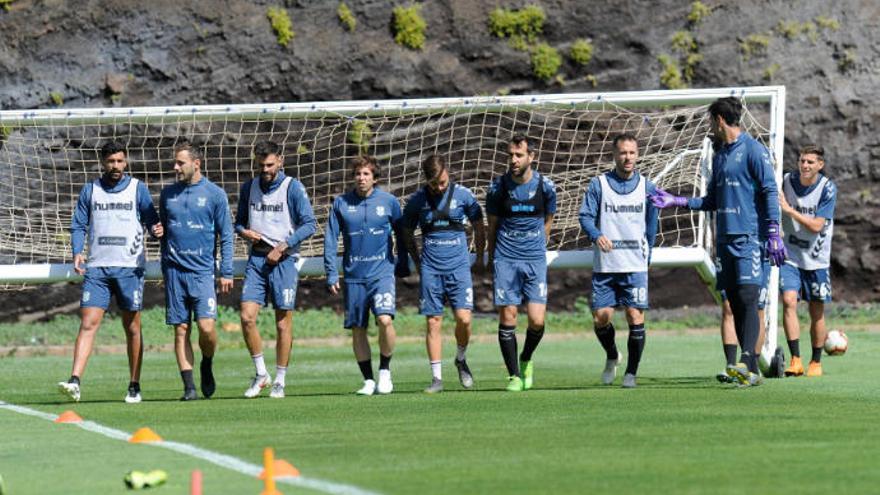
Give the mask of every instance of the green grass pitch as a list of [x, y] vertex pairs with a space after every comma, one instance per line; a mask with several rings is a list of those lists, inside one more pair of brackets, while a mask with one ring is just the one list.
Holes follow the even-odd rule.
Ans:
[[[637, 390], [598, 385], [604, 355], [593, 337], [548, 338], [535, 353], [536, 389], [518, 394], [503, 392], [505, 371], [495, 342], [473, 344], [468, 356], [477, 383], [474, 391], [461, 390], [451, 360], [455, 345], [445, 344], [444, 376], [448, 391], [431, 397], [420, 392], [430, 380], [423, 344], [400, 344], [392, 363], [396, 388], [391, 396], [356, 397], [352, 393], [361, 383], [349, 346], [295, 347], [286, 400], [240, 399], [253, 369], [244, 349], [222, 349], [215, 361], [219, 389], [213, 400], [180, 404], [180, 381], [170, 352], [145, 355], [142, 405], [123, 404], [127, 372], [125, 355], [93, 355], [83, 381], [83, 402], [67, 404], [54, 388], [57, 381], [68, 377], [70, 361], [67, 357], [0, 358], [0, 400], [56, 415], [71, 408], [87, 420], [128, 432], [148, 425], [166, 440], [189, 444], [260, 465], [263, 448], [269, 446], [308, 476], [387, 494], [478, 493], [798, 493], [873, 493], [880, 484], [880, 432], [875, 423], [880, 404], [875, 373], [880, 334], [852, 332], [847, 356], [824, 358], [826, 377], [768, 380], [760, 388], [740, 389], [715, 383], [713, 375], [723, 367], [718, 335], [685, 335], [678, 332], [649, 333]], [[122, 478], [127, 470], [165, 469], [169, 482], [155, 493], [188, 493], [189, 472], [202, 469], [206, 494], [257, 494], [263, 489], [260, 481], [195, 458], [147, 445], [133, 445], [79, 429], [0, 409], [0, 469], [8, 494], [126, 493]], [[297, 487], [278, 485], [282, 493], [316, 493]], [[625, 350], [625, 332], [618, 332], [618, 344]]]

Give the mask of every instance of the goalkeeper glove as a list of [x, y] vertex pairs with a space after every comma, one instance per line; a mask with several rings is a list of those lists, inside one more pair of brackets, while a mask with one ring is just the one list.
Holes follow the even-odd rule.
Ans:
[[780, 266], [784, 263], [787, 254], [781, 234], [780, 228], [778, 222], [772, 221], [768, 223], [768, 232], [766, 244], [768, 255], [771, 263], [776, 266]]
[[655, 207], [661, 209], [667, 208], [672, 206], [679, 207], [687, 207], [687, 198], [673, 195], [660, 188], [657, 188], [654, 193], [650, 194], [649, 198]]

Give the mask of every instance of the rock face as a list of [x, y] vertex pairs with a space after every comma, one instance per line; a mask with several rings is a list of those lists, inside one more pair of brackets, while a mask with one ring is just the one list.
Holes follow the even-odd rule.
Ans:
[[[878, 85], [880, 74], [880, 3], [870, 0], [817, 1], [705, 1], [711, 12], [696, 23], [689, 22], [690, 1], [602, 1], [553, 0], [535, 1], [547, 14], [541, 39], [565, 53], [577, 38], [591, 39], [595, 51], [589, 64], [580, 68], [563, 55], [562, 80], [538, 81], [532, 74], [528, 54], [489, 34], [487, 18], [495, 3], [464, 0], [437, 0], [423, 3], [421, 12], [428, 25], [424, 50], [414, 51], [394, 44], [391, 28], [393, 1], [347, 0], [358, 22], [354, 32], [346, 31], [336, 16], [337, 2], [277, 1], [289, 13], [296, 36], [285, 48], [278, 44], [266, 15], [270, 3], [235, 0], [190, 2], [117, 0], [81, 2], [15, 0], [8, 11], [0, 10], [0, 109], [52, 108], [54, 92], [62, 97], [64, 107], [84, 107], [309, 101], [469, 95], [632, 90], [662, 88], [659, 55], [666, 53], [683, 65], [685, 55], [673, 50], [671, 38], [678, 31], [687, 31], [697, 43], [690, 53], [703, 57], [693, 66], [692, 87], [785, 84], [788, 96], [785, 135], [785, 168], [795, 168], [798, 147], [815, 142], [826, 147], [827, 172], [839, 185], [833, 264], [836, 298], [855, 301], [876, 299], [880, 286], [876, 281], [879, 257], [874, 248], [880, 231], [877, 167], [871, 166], [880, 156]], [[691, 301], [665, 301], [674, 304], [706, 301], [704, 294]]]

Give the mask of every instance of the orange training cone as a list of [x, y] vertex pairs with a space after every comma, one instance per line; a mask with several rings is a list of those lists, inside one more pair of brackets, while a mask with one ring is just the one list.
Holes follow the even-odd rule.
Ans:
[[199, 470], [194, 470], [191, 474], [190, 495], [202, 495], [202, 472]]
[[60, 414], [54, 421], [56, 423], [80, 423], [84, 420], [77, 414], [71, 410], [67, 410]]
[[161, 442], [162, 438], [154, 432], [154, 431], [147, 427], [142, 427], [136, 431], [128, 440], [131, 443], [148, 443]]
[[[296, 477], [300, 476], [300, 471], [286, 460], [280, 459], [276, 459], [273, 466], [274, 470], [274, 478], [283, 477]], [[266, 470], [264, 469], [258, 476], [259, 479], [266, 479]]]
[[282, 495], [276, 488], [275, 484], [274, 461], [274, 453], [272, 448], [268, 447], [264, 449], [264, 475], [265, 488], [261, 495]]

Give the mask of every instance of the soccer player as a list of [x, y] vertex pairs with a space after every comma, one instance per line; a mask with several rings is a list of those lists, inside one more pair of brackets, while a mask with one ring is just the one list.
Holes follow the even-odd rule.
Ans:
[[244, 395], [248, 398], [255, 398], [270, 382], [262, 351], [262, 340], [256, 323], [259, 309], [270, 300], [275, 310], [276, 332], [276, 372], [270, 393], [271, 398], [284, 398], [285, 380], [292, 344], [292, 318], [298, 279], [297, 261], [300, 243], [316, 232], [316, 220], [305, 189], [301, 182], [284, 174], [281, 147], [273, 141], [263, 141], [256, 144], [253, 151], [255, 168], [260, 175], [244, 183], [241, 187], [234, 230], [251, 245], [245, 273], [241, 305], [241, 322], [244, 339], [256, 369], [256, 374]]
[[[547, 293], [546, 246], [556, 208], [556, 191], [552, 182], [531, 167], [536, 155], [532, 145], [524, 134], [513, 135], [508, 147], [509, 158], [508, 171], [492, 181], [486, 196], [486, 212], [488, 217], [487, 250], [489, 254], [488, 264], [494, 275], [494, 301], [499, 313], [498, 337], [502, 355], [509, 375], [507, 390], [514, 392], [531, 389], [533, 385], [533, 367], [532, 356], [544, 334]], [[518, 307], [522, 302], [527, 304], [528, 327], [522, 352], [517, 360], [516, 326]]]
[[[139, 382], [143, 353], [140, 312], [142, 308], [144, 281], [144, 236], [143, 225], [147, 225], [154, 236], [162, 237], [163, 230], [148, 190], [144, 183], [125, 174], [127, 163], [127, 151], [123, 144], [109, 141], [100, 150], [102, 177], [84, 185], [80, 193], [71, 225], [71, 238], [75, 273], [84, 276], [80, 306], [81, 323], [75, 345], [71, 377], [65, 382], [58, 382], [58, 390], [75, 401], [80, 401], [80, 382], [93, 346], [94, 339], [110, 301], [110, 297], [114, 295], [120, 309], [126, 340], [130, 374], [130, 381], [125, 398], [126, 403], [141, 403], [141, 394]], [[88, 263], [84, 254], [84, 248], [87, 236], [89, 241]]]
[[[396, 338], [393, 322], [396, 304], [394, 243], [392, 233], [398, 235], [402, 214], [399, 202], [394, 196], [375, 187], [380, 170], [376, 159], [370, 156], [358, 156], [351, 162], [351, 171], [354, 182], [354, 189], [335, 198], [330, 213], [325, 233], [324, 252], [324, 264], [329, 292], [335, 296], [340, 292], [340, 286], [337, 265], [337, 242], [341, 232], [343, 236], [343, 264], [344, 281], [343, 290], [345, 310], [344, 328], [351, 329], [353, 350], [364, 379], [363, 386], [355, 392], [360, 395], [390, 394], [393, 389], [390, 365]], [[371, 350], [367, 335], [369, 315], [371, 310], [375, 317], [379, 336], [380, 357], [378, 385], [374, 378], [371, 360]], [[407, 256], [397, 256], [397, 274], [404, 275]]]
[[175, 353], [184, 387], [184, 394], [180, 399], [186, 401], [198, 399], [193, 380], [194, 355], [191, 340], [191, 314], [196, 318], [202, 356], [200, 367], [200, 387], [205, 398], [210, 398], [216, 387], [212, 366], [212, 362], [217, 343], [215, 328], [217, 305], [215, 286], [215, 268], [216, 238], [220, 237], [220, 293], [228, 293], [232, 288], [233, 233], [226, 193], [201, 174], [202, 154], [191, 143], [182, 143], [174, 148], [174, 167], [177, 181], [162, 190], [160, 196], [160, 216], [165, 229], [162, 245], [162, 264], [166, 301], [166, 323], [175, 327]]
[[[467, 389], [473, 387], [473, 378], [466, 361], [466, 352], [472, 329], [473, 290], [467, 237], [465, 232], [468, 222], [473, 226], [476, 261], [473, 269], [481, 273], [484, 269], [485, 229], [481, 207], [470, 189], [451, 182], [445, 161], [437, 154], [427, 157], [421, 166], [426, 185], [411, 195], [403, 212], [404, 234], [407, 250], [420, 274], [420, 313], [426, 316], [426, 347], [432, 374], [432, 382], [425, 390], [426, 394], [443, 391], [442, 372], [442, 347], [441, 330], [444, 300], [448, 300], [454, 312], [457, 349], [455, 363], [462, 386]], [[413, 231], [418, 227], [422, 234], [422, 249], [420, 254]]]
[[785, 371], [786, 376], [799, 376], [805, 373], [800, 355], [799, 342], [800, 330], [796, 312], [799, 298], [808, 301], [811, 326], [812, 354], [806, 376], [822, 376], [821, 355], [827, 333], [824, 316], [824, 305], [831, 300], [832, 294], [829, 267], [834, 223], [833, 219], [836, 200], [836, 188], [834, 183], [823, 174], [824, 164], [824, 148], [810, 144], [799, 151], [798, 170], [784, 175], [780, 203], [783, 214], [783, 230], [787, 235], [784, 241], [790, 257], [780, 269], [783, 309], [783, 324], [791, 355], [790, 365]]
[[594, 261], [592, 281], [592, 303], [594, 330], [599, 341], [606, 353], [606, 363], [600, 379], [604, 385], [611, 385], [616, 377], [620, 355], [615, 343], [615, 331], [611, 320], [616, 306], [623, 306], [629, 328], [627, 365], [622, 384], [624, 388], [636, 388], [636, 375], [645, 344], [645, 311], [648, 307], [648, 267], [650, 255], [657, 233], [658, 211], [650, 202], [647, 195], [655, 191], [656, 185], [635, 170], [639, 155], [637, 139], [632, 134], [622, 133], [613, 139], [614, 169], [591, 180], [579, 214], [580, 224], [594, 244]]
[[784, 262], [785, 251], [779, 226], [778, 193], [768, 150], [740, 128], [742, 105], [735, 97], [717, 99], [709, 106], [710, 130], [714, 137], [723, 142], [714, 155], [712, 173], [706, 196], [697, 198], [678, 197], [658, 188], [650, 198], [657, 208], [677, 207], [716, 212], [716, 242], [719, 266], [717, 288], [726, 291], [733, 312], [735, 328], [743, 362], [727, 367], [727, 374], [736, 379], [744, 386], [758, 385], [762, 382], [755, 350], [759, 333], [758, 304], [763, 276], [761, 239], [766, 239], [766, 251], [771, 263], [778, 266]]

